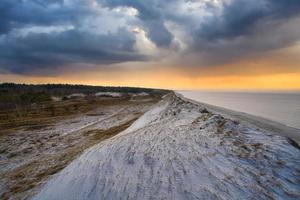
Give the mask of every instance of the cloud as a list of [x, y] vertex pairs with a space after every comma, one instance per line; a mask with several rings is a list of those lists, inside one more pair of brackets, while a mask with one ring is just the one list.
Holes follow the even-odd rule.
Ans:
[[177, 0], [171, 0], [167, 1], [161, 0], [154, 0], [150, 3], [147, 1], [125, 0], [100, 0], [99, 2], [103, 5], [111, 8], [120, 7], [130, 7], [135, 8], [138, 12], [138, 17], [141, 21], [142, 25], [146, 31], [148, 36], [151, 40], [153, 42], [159, 47], [169, 47], [173, 39], [172, 33], [168, 30], [164, 24], [165, 16], [164, 17], [166, 7]]
[[0, 30], [0, 34], [5, 34], [17, 28], [21, 28], [25, 26], [36, 25], [53, 25], [69, 23], [70, 21], [74, 22], [86, 11], [85, 15], [86, 14], [90, 13], [85, 10], [85, 6], [74, 6], [76, 5], [68, 6], [62, 6], [62, 1], [56, 0], [52, 1], [28, 0], [2, 0], [0, 6], [0, 15], [1, 21]]
[[1, 71], [8, 71], [18, 74], [53, 73], [61, 68], [65, 68], [71, 65], [78, 64], [91, 64], [98, 65], [120, 63], [130, 61], [146, 61], [148, 57], [136, 49], [136, 38], [122, 18], [127, 16], [127, 20], [131, 20], [130, 16], [115, 11], [111, 12], [103, 8], [88, 1], [84, 3], [74, 1], [68, 4], [61, 1], [19, 1], [15, 0], [9, 1], [4, 0], [0, 8], [4, 21], [5, 25], [1, 24], [0, 47], [0, 64]]
[[300, 40], [300, 22], [299, 18], [300, 8], [300, 2], [296, 0], [287, 1], [273, 0], [255, 1], [237, 0], [233, 0], [228, 3], [224, 3], [221, 13], [206, 17], [203, 23], [198, 28], [191, 31], [193, 39], [190, 50], [191, 54], [195, 54], [193, 60], [189, 58], [191, 65], [200, 66], [218, 65], [265, 53], [273, 50], [286, 47], [294, 44]]
[[253, 33], [253, 27], [258, 23], [262, 21], [271, 20], [276, 20], [288, 18], [294, 15], [299, 13], [300, 9], [300, 2], [297, 0], [284, 1], [280, 0], [262, 0], [258, 1], [240, 0], [233, 0], [229, 3], [224, 3], [223, 12], [219, 15], [209, 16], [201, 26], [196, 33], [198, 37], [203, 38], [210, 40], [232, 38]]
[[55, 33], [33, 33], [23, 37], [7, 37], [3, 39], [4, 41], [0, 43], [0, 48], [6, 50], [0, 52], [1, 61], [0, 62], [1, 66], [7, 66], [11, 72], [21, 74], [31, 73], [36, 69], [42, 69], [62, 67], [66, 65], [81, 63], [106, 64], [110, 64], [129, 61], [137, 61], [146, 60], [147, 57], [136, 52], [134, 48], [135, 40], [130, 33], [123, 29], [119, 29], [116, 33], [104, 35], [97, 35], [72, 29], [71, 30]]
[[147, 61], [161, 58], [175, 66], [189, 66], [198, 67], [223, 64], [292, 45], [300, 40], [300, 0], [294, 0], [200, 0], [154, 0], [148, 1], [126, 0], [35, 0], [2, 0], [0, 6], [0, 70], [20, 74], [48, 73], [79, 64], [83, 66], [96, 65], [110, 67], [110, 64], [121, 63], [131, 61]]

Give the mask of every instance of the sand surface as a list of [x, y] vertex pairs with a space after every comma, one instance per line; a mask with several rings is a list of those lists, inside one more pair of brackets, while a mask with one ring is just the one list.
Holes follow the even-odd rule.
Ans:
[[[141, 99], [134, 101], [119, 99], [117, 104], [115, 99], [108, 99], [96, 105], [90, 105], [95, 107], [88, 112], [79, 113], [75, 115], [66, 116], [51, 120], [51, 124], [42, 124], [41, 128], [36, 128], [27, 123], [26, 128], [20, 127], [9, 134], [3, 135], [0, 139], [0, 199], [26, 199], [34, 193], [38, 189], [40, 185], [47, 181], [51, 175], [56, 174], [69, 164], [75, 159], [82, 154], [84, 150], [98, 143], [119, 133], [126, 128], [154, 104], [153, 99], [149, 101], [145, 101]], [[64, 102], [58, 102], [59, 105]]]
[[179, 97], [192, 102], [201, 106], [203, 106], [213, 112], [218, 113], [227, 117], [235, 120], [239, 120], [242, 123], [246, 124], [250, 126], [255, 126], [259, 128], [264, 129], [266, 130], [285, 137], [288, 137], [294, 140], [299, 144], [300, 144], [300, 129], [292, 127], [287, 126], [283, 124], [266, 119], [262, 117], [256, 116], [242, 112], [235, 111], [221, 107], [216, 106], [197, 101], [190, 99], [189, 99], [178, 93], [175, 94], [179, 96]]
[[85, 151], [82, 155], [63, 170], [50, 179], [32, 199], [36, 200], [117, 199], [242, 199], [300, 199], [300, 150], [286, 138], [275, 134], [271, 131], [259, 128], [249, 123], [242, 123], [223, 114], [216, 113], [217, 109], [207, 108], [203, 105], [192, 102], [174, 94], [170, 94], [136, 121], [127, 129], [114, 137], [98, 144]]

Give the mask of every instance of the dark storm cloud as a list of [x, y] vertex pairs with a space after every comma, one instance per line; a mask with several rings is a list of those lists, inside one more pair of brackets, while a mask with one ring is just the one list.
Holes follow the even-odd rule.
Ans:
[[[32, 1], [10, 0], [3, 0], [0, 4], [0, 16], [1, 20], [0, 27], [0, 67], [1, 71], [8, 71], [19, 74], [26, 74], [43, 73], [43, 71], [50, 73], [61, 67], [66, 67], [69, 65], [78, 63], [95, 64], [110, 64], [131, 61], [136, 61], [147, 60], [146, 56], [142, 55], [134, 49], [135, 41], [134, 34], [130, 32], [125, 28], [121, 27], [115, 32], [111, 32], [99, 34], [86, 30], [81, 29], [84, 19], [93, 20], [98, 13], [93, 9], [88, 1], [84, 3], [79, 2], [71, 5], [64, 5], [62, 1], [58, 0], [52, 1], [36, 0]], [[27, 34], [16, 34], [16, 31], [23, 28], [58, 26], [68, 25], [74, 27], [70, 30], [42, 32], [42, 33], [31, 31]]]
[[253, 33], [253, 27], [259, 22], [263, 20], [274, 20], [285, 19], [289, 18], [294, 15], [299, 14], [300, 10], [300, 0], [262, 0], [258, 1], [240, 0], [234, 0], [230, 3], [224, 5], [224, 10], [221, 16], [213, 16], [207, 19], [207, 20], [196, 32], [196, 37], [207, 39], [209, 40], [220, 39], [225, 39], [232, 38]]
[[133, 47], [135, 40], [130, 33], [123, 29], [120, 29], [116, 34], [96, 35], [89, 33], [73, 30], [56, 33], [46, 34], [48, 33], [38, 33], [30, 34], [24, 37], [9, 37], [5, 38], [5, 42], [0, 43], [0, 48], [6, 50], [0, 52], [1, 61], [0, 62], [1, 66], [8, 66], [8, 70], [14, 73], [23, 74], [31, 73], [37, 69], [37, 71], [48, 70], [47, 68], [54, 68], [74, 63], [110, 64], [128, 61], [147, 60], [145, 56], [140, 55], [134, 51]]
[[135, 8], [139, 12], [138, 15], [139, 19], [142, 21], [144, 27], [147, 32], [147, 36], [159, 47], [168, 47], [171, 43], [173, 39], [172, 33], [165, 27], [164, 23], [166, 19], [165, 12], [165, 8], [170, 4], [177, 1], [175, 0], [171, 0], [167, 1], [163, 0], [143, 1], [137, 0], [97, 0], [102, 4], [111, 8], [122, 6]]
[[193, 66], [206, 65], [216, 65], [223, 64], [264, 53], [272, 50], [286, 47], [294, 44], [300, 40], [300, 26], [299, 20], [294, 20], [299, 17], [300, 9], [300, 1], [296, 0], [291, 0], [287, 1], [279, 0], [250, 1], [246, 0], [233, 0], [228, 4], [224, 4], [223, 10], [221, 14], [207, 17], [203, 23], [196, 29], [193, 29], [190, 33], [193, 38], [193, 44], [190, 45], [190, 52], [198, 52], [202, 59], [195, 58], [191, 61]]
[[[51, 69], [56, 70], [75, 64], [107, 64], [120, 63], [128, 61], [146, 61], [155, 56], [145, 56], [142, 48], [136, 49], [138, 41], [136, 35], [140, 33], [132, 29], [136, 27], [142, 28], [149, 40], [153, 42], [160, 51], [176, 51], [177, 56], [186, 55], [188, 59], [181, 62], [190, 62], [196, 66], [224, 63], [243, 58], [255, 53], [259, 53], [288, 46], [300, 40], [300, 29], [294, 26], [299, 25], [299, 20], [294, 23], [289, 23], [299, 17], [300, 10], [300, 0], [240, 0], [222, 1], [218, 4], [209, 1], [185, 0], [153, 0], [149, 1], [135, 0], [72, 0], [68, 1], [58, 0], [1, 0], [0, 7], [0, 71], [7, 71], [22, 74], [31, 74], [45, 70], [48, 74]], [[128, 14], [117, 13], [116, 8], [135, 8], [139, 13], [133, 17]], [[175, 41], [185, 44], [185, 48], [172, 48]], [[178, 37], [178, 32], [185, 36], [182, 38]], [[118, 16], [122, 22], [114, 21]], [[103, 8], [112, 11], [104, 12]], [[174, 29], [167, 25], [173, 24]], [[40, 31], [39, 29], [43, 28], [48, 30]], [[111, 28], [114, 24], [118, 28]]]
[[30, 0], [26, 1], [22, 0], [1, 0], [0, 7], [0, 17], [1, 21], [0, 26], [0, 34], [5, 34], [13, 29], [33, 25], [54, 25], [70, 23], [74, 23], [82, 16], [90, 14], [90, 10], [83, 4], [80, 6], [62, 6], [62, 0], [46, 0]]
[[[300, 38], [293, 35], [289, 38], [289, 30], [284, 30], [287, 32], [277, 32], [278, 35], [263, 36], [269, 41], [265, 44], [262, 40], [256, 38], [260, 33], [260, 29], [275, 29], [283, 23], [300, 14], [300, 0], [242, 0], [222, 1], [222, 12], [218, 13], [217, 5], [212, 2], [206, 1], [202, 1], [203, 10], [198, 9], [201, 12], [211, 13], [202, 20], [199, 15], [199, 22], [195, 21], [188, 12], [184, 13], [180, 13], [176, 10], [168, 9], [172, 5], [178, 3], [182, 5], [198, 2], [197, 0], [157, 0], [147, 1], [125, 0], [99, 0], [106, 6], [112, 7], [121, 6], [133, 7], [139, 11], [139, 17], [146, 28], [149, 38], [158, 46], [169, 46], [174, 37], [171, 30], [166, 29], [165, 24], [166, 21], [171, 21], [182, 26], [187, 37], [192, 38], [188, 44], [188, 51], [195, 53], [195, 51], [207, 56], [207, 60], [201, 62], [208, 64], [217, 64], [240, 58], [254, 52], [267, 51], [276, 48], [284, 47], [294, 42]], [[270, 37], [275, 38], [274, 44], [270, 44]], [[228, 53], [228, 49], [233, 50]], [[256, 27], [263, 24], [260, 28]], [[197, 7], [193, 8], [197, 11]]]

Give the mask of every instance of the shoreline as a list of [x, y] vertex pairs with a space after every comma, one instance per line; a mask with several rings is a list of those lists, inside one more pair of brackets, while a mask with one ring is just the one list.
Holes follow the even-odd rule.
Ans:
[[179, 93], [174, 91], [175, 95], [180, 98], [184, 100], [189, 101], [196, 104], [200, 106], [206, 107], [209, 110], [218, 114], [220, 114], [225, 116], [233, 120], [237, 120], [242, 123], [246, 125], [256, 127], [270, 132], [280, 136], [286, 137], [293, 140], [300, 146], [300, 129], [293, 127], [274, 121], [259, 116], [248, 114], [248, 113], [236, 111], [222, 107], [209, 104], [198, 101], [188, 98], [183, 95]]

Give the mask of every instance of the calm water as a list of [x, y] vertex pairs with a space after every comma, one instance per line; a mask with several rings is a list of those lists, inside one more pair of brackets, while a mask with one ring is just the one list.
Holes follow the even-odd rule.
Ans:
[[191, 99], [209, 104], [218, 106], [226, 108], [237, 111], [245, 112], [254, 115], [259, 116], [288, 125], [293, 127], [300, 128], [300, 93], [293, 93], [289, 92], [275, 93], [270, 92], [268, 93], [240, 92], [224, 92], [190, 91], [177, 91], [186, 97]]

